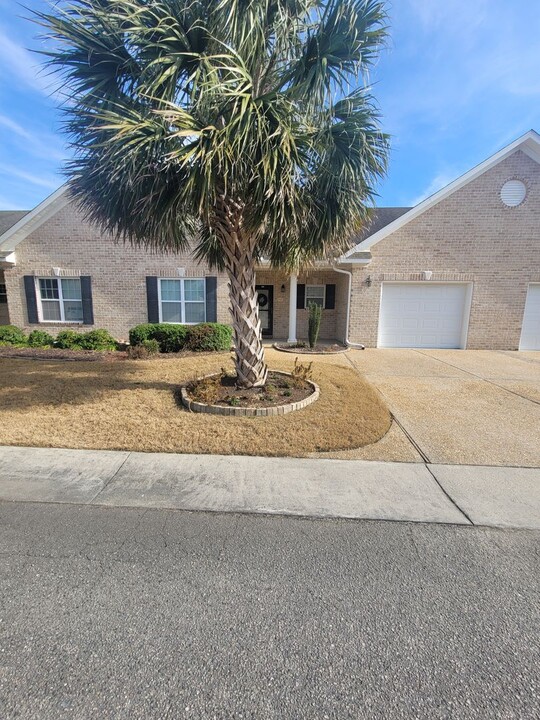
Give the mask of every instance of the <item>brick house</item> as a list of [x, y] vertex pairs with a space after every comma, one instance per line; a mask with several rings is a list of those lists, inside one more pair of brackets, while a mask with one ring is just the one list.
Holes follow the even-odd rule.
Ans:
[[[429, 347], [487, 349], [540, 349], [540, 136], [532, 130], [437, 193], [412, 208], [380, 208], [374, 211], [370, 225], [349, 251], [332, 263], [320, 263], [295, 277], [260, 264], [257, 277], [263, 334], [268, 338], [296, 340], [307, 336], [307, 303], [314, 301], [324, 306], [320, 338], [374, 347]], [[85, 221], [62, 187], [31, 212], [0, 212], [0, 325], [9, 322], [29, 330], [41, 326], [55, 332], [66, 327], [104, 327], [119, 339], [126, 339], [130, 327], [142, 322], [229, 322], [227, 277], [195, 261], [191, 253], [166, 255], [115, 243]]]

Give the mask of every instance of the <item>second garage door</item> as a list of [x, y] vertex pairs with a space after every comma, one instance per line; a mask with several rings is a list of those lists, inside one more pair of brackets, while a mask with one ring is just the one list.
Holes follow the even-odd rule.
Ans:
[[445, 348], [460, 348], [465, 347], [471, 287], [467, 284], [449, 283], [383, 283], [380, 309], [378, 347]]
[[540, 284], [529, 284], [524, 314], [521, 338], [519, 348], [521, 350], [540, 350]]

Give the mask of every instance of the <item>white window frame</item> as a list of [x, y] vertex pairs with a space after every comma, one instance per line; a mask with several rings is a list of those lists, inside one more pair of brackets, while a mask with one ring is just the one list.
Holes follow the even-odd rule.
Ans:
[[[202, 322], [206, 322], [206, 278], [196, 277], [188, 277], [184, 278], [174, 277], [158, 277], [158, 302], [159, 322], [166, 324], [175, 324], [196, 325]], [[189, 281], [191, 280], [196, 280], [202, 282], [204, 286], [205, 297], [202, 302], [204, 306], [204, 320], [197, 322], [189, 322], [185, 321], [185, 307], [186, 303], [184, 285], [185, 281]], [[163, 320], [162, 305], [163, 302], [174, 302], [172, 301], [162, 301], [161, 282], [164, 280], [173, 280], [180, 283], [181, 292], [180, 295], [180, 301], [173, 301], [176, 303], [180, 302], [181, 318], [180, 322], [176, 323]]]
[[308, 305], [314, 298], [308, 298], [308, 288], [322, 288], [322, 301], [323, 299], [322, 309], [326, 308], [326, 284], [309, 284], [311, 285], [306, 284], [305, 289], [304, 308], [308, 310]]
[[[82, 320], [65, 320], [64, 300], [62, 286], [62, 280], [81, 280], [80, 276], [73, 277], [71, 276], [62, 277], [56, 276], [40, 276], [35, 278], [35, 288], [38, 311], [38, 319], [40, 323], [53, 325], [62, 324], [68, 324], [81, 325], [84, 323], [84, 310], [82, 300], [82, 286], [81, 289], [81, 307], [83, 314]], [[41, 295], [40, 280], [56, 280], [58, 288], [58, 298], [61, 320], [46, 320], [43, 316], [43, 301]]]

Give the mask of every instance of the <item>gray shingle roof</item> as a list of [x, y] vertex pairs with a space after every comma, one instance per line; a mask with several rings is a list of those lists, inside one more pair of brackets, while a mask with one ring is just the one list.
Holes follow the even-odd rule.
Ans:
[[30, 211], [0, 211], [0, 236], [16, 223]]
[[409, 207], [380, 207], [374, 209], [371, 214], [371, 220], [370, 222], [359, 235], [354, 238], [353, 243], [355, 245], [361, 242], [370, 236], [374, 234], [413, 208]]

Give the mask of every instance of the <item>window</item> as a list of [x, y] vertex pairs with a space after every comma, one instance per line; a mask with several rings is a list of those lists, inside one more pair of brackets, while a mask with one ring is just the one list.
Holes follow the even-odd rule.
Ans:
[[38, 282], [39, 288], [39, 297], [41, 304], [41, 319], [46, 322], [83, 322], [81, 283], [79, 278], [40, 278]]
[[205, 282], [204, 278], [196, 279], [183, 279], [160, 279], [159, 286], [160, 308], [160, 321], [166, 323], [175, 323], [196, 324], [205, 321], [206, 314], [205, 297]]
[[0, 283], [0, 304], [7, 304], [7, 292], [5, 283]]
[[325, 285], [306, 285], [305, 294], [305, 308], [308, 308], [310, 304], [314, 304], [318, 305], [323, 308], [325, 307]]

